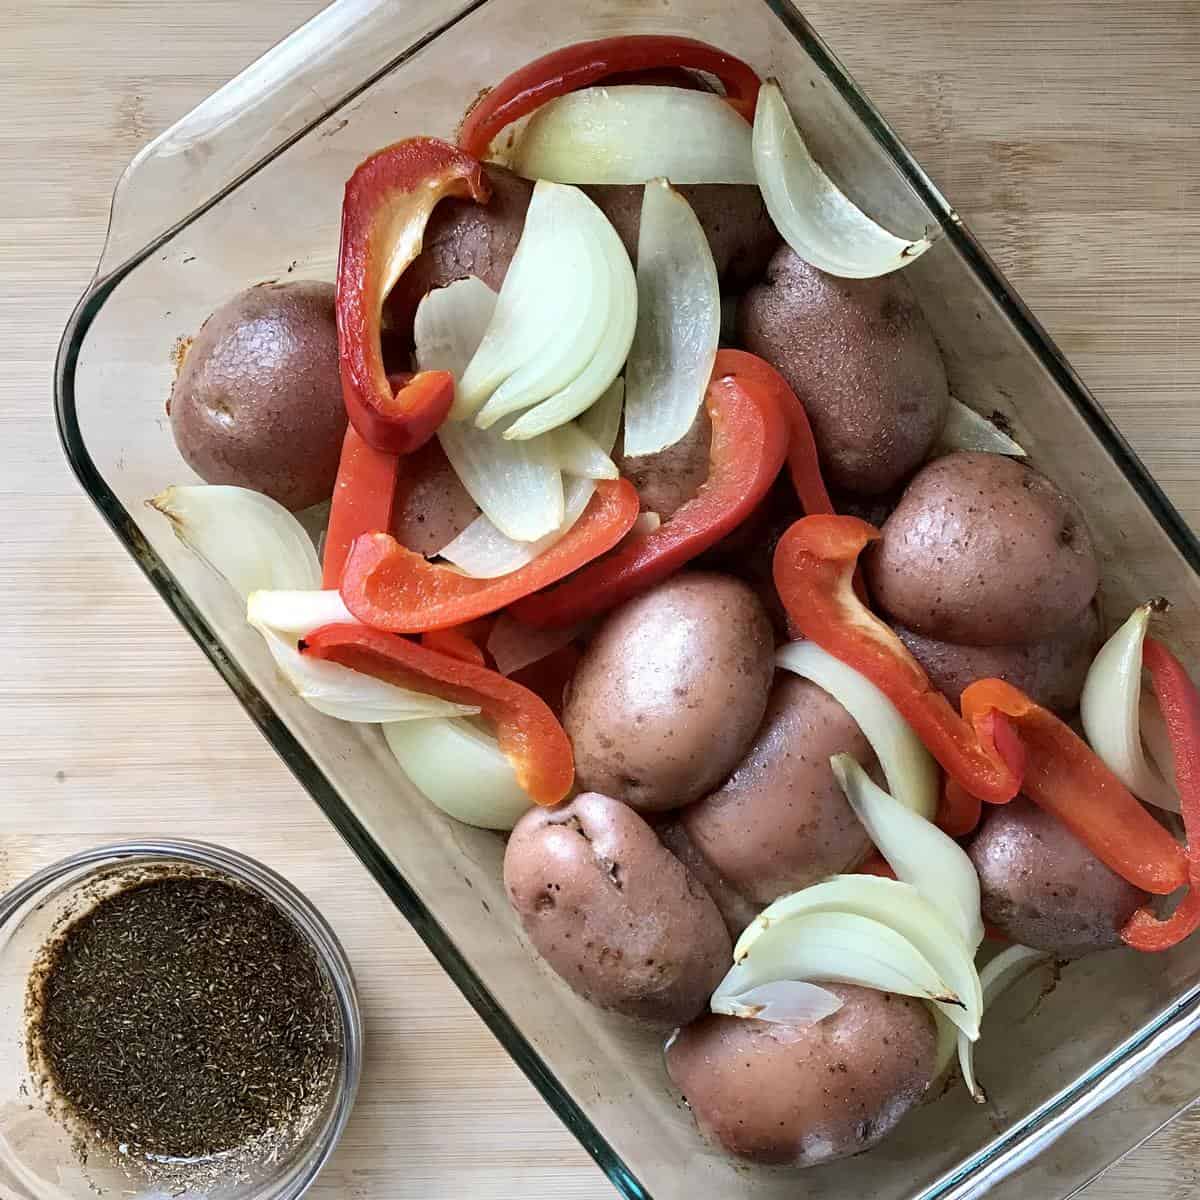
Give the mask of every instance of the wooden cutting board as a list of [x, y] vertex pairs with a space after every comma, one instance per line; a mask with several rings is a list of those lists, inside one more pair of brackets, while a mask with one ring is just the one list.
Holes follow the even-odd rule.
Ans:
[[[344, 1142], [311, 1195], [324, 1200], [509, 1200], [518, 1195], [603, 1200], [613, 1191], [541, 1101], [250, 724], [221, 682], [96, 516], [65, 467], [51, 420], [51, 366], [59, 334], [102, 246], [111, 184], [136, 149], [321, 7], [319, 0], [43, 0], [0, 6], [0, 510], [0, 889], [70, 851], [106, 841], [161, 834], [217, 839], [268, 862], [304, 888], [334, 923], [358, 969], [371, 1045], [358, 1107]], [[1200, 519], [1200, 8], [1194, 0], [957, 0], [812, 0], [804, 10], [954, 201], [1193, 525]], [[1196, 1193], [1200, 1117], [1184, 1117], [1087, 1192], [1091, 1200], [1185, 1197]]]

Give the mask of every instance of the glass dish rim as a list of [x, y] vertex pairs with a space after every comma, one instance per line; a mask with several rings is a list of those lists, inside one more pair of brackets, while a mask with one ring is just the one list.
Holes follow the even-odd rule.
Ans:
[[[110, 294], [130, 272], [268, 164], [424, 47], [489, 2], [472, 0], [369, 75], [127, 259], [94, 278], [73, 311], [61, 340], [55, 366], [55, 413], [63, 450], [84, 491], [173, 613], [204, 652], [256, 725], [534, 1086], [626, 1200], [654, 1199], [561, 1083], [485, 985], [439, 922], [220, 642], [93, 463], [75, 416], [75, 370], [84, 336]], [[935, 217], [940, 228], [1042, 367], [1049, 373], [1195, 574], [1200, 578], [1200, 542], [1059, 349], [909, 150], [791, 0], [753, 0], [775, 13]], [[1023, 1119], [928, 1185], [912, 1200], [952, 1200], [973, 1193], [984, 1176], [996, 1183], [1200, 1027], [1200, 986], [1189, 989]]]
[[302, 1169], [277, 1200], [298, 1200], [311, 1186], [341, 1140], [354, 1105], [362, 1073], [364, 1034], [361, 1012], [350, 960], [330, 924], [308, 897], [283, 876], [250, 856], [214, 843], [189, 839], [142, 839], [92, 847], [75, 852], [35, 872], [0, 895], [0, 931], [47, 888], [72, 875], [80, 882], [124, 862], [180, 862], [221, 872], [265, 896], [296, 925], [329, 974], [343, 1032], [343, 1046], [339, 1067], [334, 1105], [317, 1140], [306, 1153]]

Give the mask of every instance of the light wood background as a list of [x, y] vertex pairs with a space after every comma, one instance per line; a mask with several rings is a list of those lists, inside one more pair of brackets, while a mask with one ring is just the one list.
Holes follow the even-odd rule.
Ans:
[[[59, 334], [102, 246], [111, 184], [136, 149], [319, 8], [321, 0], [0, 0], [0, 762], [0, 889], [67, 852], [104, 841], [160, 834], [218, 839], [268, 862], [304, 888], [333, 921], [359, 971], [371, 1046], [359, 1105], [344, 1143], [312, 1194], [322, 1200], [508, 1200], [517, 1195], [599, 1200], [614, 1193], [540, 1100], [271, 751], [81, 495], [59, 451], [51, 415], [52, 361]], [[1193, 524], [1200, 511], [1200, 2], [1174, 0], [811, 0], [804, 9], [963, 213]], [[1090, 1200], [1183, 1198], [1197, 1193], [1200, 1114], [1181, 1119], [1087, 1192]]]

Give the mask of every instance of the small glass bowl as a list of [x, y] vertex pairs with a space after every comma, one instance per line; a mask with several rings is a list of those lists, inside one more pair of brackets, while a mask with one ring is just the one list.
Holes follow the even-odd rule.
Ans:
[[[308, 900], [286, 880], [253, 860], [217, 845], [187, 841], [146, 841], [101, 847], [75, 854], [39, 872], [0, 897], [0, 1194], [7, 1200], [93, 1200], [98, 1191], [140, 1200], [162, 1200], [167, 1194], [202, 1200], [294, 1200], [305, 1192], [338, 1142], [352, 1109], [361, 1071], [362, 1023], [349, 961], [331, 928]], [[131, 869], [173, 865], [231, 878], [269, 899], [294, 925], [310, 945], [329, 984], [341, 1023], [342, 1051], [326, 1104], [305, 1132], [276, 1159], [223, 1174], [209, 1162], [202, 1182], [189, 1183], [186, 1190], [145, 1179], [94, 1153], [83, 1163], [72, 1131], [50, 1114], [31, 1077], [25, 1046], [27, 980], [38, 955], [75, 911], [92, 906], [110, 880], [114, 892]]]

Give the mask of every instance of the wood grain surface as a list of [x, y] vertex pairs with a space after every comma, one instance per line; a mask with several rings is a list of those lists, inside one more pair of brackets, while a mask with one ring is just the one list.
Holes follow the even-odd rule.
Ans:
[[[335, 924], [359, 973], [371, 1048], [358, 1107], [345, 1141], [312, 1194], [320, 1200], [544, 1196], [596, 1200], [614, 1194], [590, 1160], [554, 1118], [284, 768], [81, 495], [61, 456], [51, 417], [52, 362], [60, 331], [101, 250], [112, 183], [136, 149], [321, 7], [318, 0], [0, 0], [0, 548], [0, 889], [70, 851], [105, 841], [162, 833], [220, 840], [268, 862], [304, 888]], [[952, 199], [1193, 525], [1200, 519], [1200, 5], [1194, 0], [812, 0], [804, 10]], [[1182, 1118], [1087, 1191], [1090, 1200], [1183, 1198], [1197, 1192], [1200, 1115]]]

